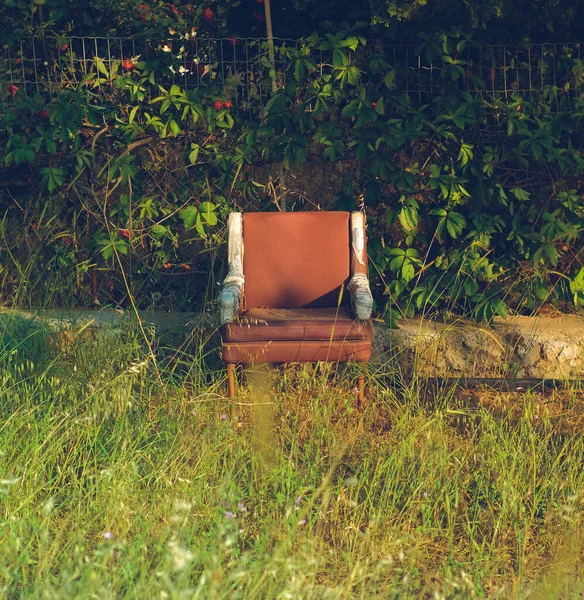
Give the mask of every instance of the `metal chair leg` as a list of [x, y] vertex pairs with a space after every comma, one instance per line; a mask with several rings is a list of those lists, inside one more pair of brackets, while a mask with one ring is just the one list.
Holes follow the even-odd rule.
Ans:
[[228, 384], [228, 397], [231, 399], [235, 397], [236, 382], [235, 377], [235, 364], [229, 363], [227, 364]]

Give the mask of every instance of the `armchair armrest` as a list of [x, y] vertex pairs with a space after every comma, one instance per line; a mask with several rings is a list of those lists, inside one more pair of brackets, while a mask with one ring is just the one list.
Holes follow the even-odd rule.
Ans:
[[353, 313], [358, 320], [370, 320], [373, 307], [373, 299], [370, 288], [368, 276], [366, 246], [365, 216], [362, 212], [353, 212], [351, 215], [351, 271], [352, 275], [347, 288], [349, 292]]
[[227, 275], [222, 284], [218, 300], [220, 312], [220, 319], [222, 324], [230, 321], [236, 318], [239, 314], [242, 307], [242, 302], [245, 279], [243, 272], [243, 234], [242, 213], [232, 213], [229, 215], [228, 228], [228, 258], [229, 270]]
[[352, 309], [355, 316], [358, 320], [370, 320], [373, 307], [373, 298], [370, 290], [370, 286], [368, 277], [361, 273], [356, 273], [351, 278], [348, 285]]

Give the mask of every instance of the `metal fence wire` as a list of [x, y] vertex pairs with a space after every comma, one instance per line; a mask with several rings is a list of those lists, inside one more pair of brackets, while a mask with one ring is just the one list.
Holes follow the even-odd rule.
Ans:
[[[231, 38], [203, 39], [186, 37], [158, 42], [125, 38], [85, 37], [32, 38], [22, 42], [17, 48], [0, 47], [0, 110], [4, 111], [20, 97], [39, 94], [50, 99], [64, 89], [75, 88], [84, 81], [96, 95], [112, 93], [109, 82], [117, 73], [135, 70], [135, 65], [146, 65], [156, 76], [151, 80], [163, 86], [177, 84], [186, 89], [227, 87], [236, 106], [250, 111], [264, 107], [272, 92], [272, 77], [276, 78], [278, 88], [285, 85], [287, 77], [293, 76], [296, 55], [290, 50], [297, 50], [303, 45], [300, 40], [276, 39], [275, 70], [270, 63], [267, 40], [254, 38]], [[484, 98], [501, 98], [508, 101], [514, 93], [524, 96], [551, 95], [560, 111], [558, 99], [567, 96], [569, 108], [573, 98], [580, 94], [584, 75], [581, 43], [554, 43], [513, 46], [468, 44], [462, 50], [446, 55], [418, 47], [373, 42], [355, 53], [356, 63], [367, 73], [375, 56], [383, 56], [388, 63], [383, 71], [392, 73], [392, 88], [405, 93], [412, 104], [427, 104], [447, 87], [480, 95]], [[316, 65], [318, 74], [332, 71], [332, 52], [312, 49], [309, 56]], [[157, 90], [145, 87], [145, 99]]]

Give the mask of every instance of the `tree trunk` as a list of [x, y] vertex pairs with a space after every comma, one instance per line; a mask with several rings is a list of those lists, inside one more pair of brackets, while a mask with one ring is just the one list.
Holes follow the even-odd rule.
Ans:
[[272, 79], [272, 93], [276, 93], [277, 91], [276, 73], [275, 62], [275, 56], [273, 34], [271, 14], [271, 0], [264, 0], [264, 4], [266, 25], [267, 39], [269, 56], [269, 60], [273, 74]]

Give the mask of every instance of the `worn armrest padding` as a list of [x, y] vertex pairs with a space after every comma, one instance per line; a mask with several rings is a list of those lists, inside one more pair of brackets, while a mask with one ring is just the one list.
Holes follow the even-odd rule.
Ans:
[[236, 318], [240, 313], [242, 306], [242, 301], [245, 279], [243, 272], [243, 230], [242, 213], [231, 213], [229, 216], [228, 227], [228, 260], [229, 270], [227, 276], [223, 282], [218, 301], [219, 303], [221, 323], [226, 323]]
[[371, 318], [373, 306], [373, 300], [368, 277], [366, 243], [365, 215], [360, 212], [353, 212], [351, 215], [351, 278], [347, 287], [350, 295], [352, 309], [356, 318], [360, 320], [367, 320]]

